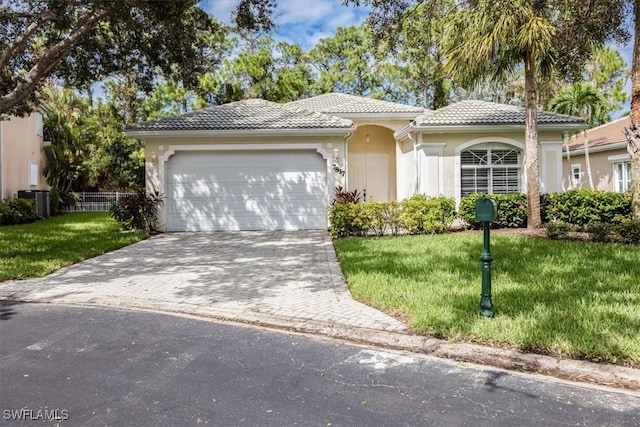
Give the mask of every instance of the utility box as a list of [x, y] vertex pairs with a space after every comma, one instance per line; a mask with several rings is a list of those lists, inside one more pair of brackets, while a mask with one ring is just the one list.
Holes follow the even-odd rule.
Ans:
[[18, 198], [36, 199], [37, 207], [37, 214], [38, 218], [45, 218], [50, 217], [50, 192], [46, 190], [19, 190], [18, 193]]
[[492, 199], [486, 198], [481, 198], [476, 202], [475, 207], [475, 220], [478, 222], [492, 222], [497, 220], [497, 206], [496, 202]]

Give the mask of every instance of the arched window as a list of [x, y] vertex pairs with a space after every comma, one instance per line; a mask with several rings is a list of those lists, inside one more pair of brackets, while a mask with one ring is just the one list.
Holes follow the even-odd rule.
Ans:
[[465, 150], [460, 153], [461, 175], [461, 197], [479, 192], [505, 194], [521, 191], [521, 183], [522, 153], [520, 149], [505, 144], [493, 143], [475, 145]]

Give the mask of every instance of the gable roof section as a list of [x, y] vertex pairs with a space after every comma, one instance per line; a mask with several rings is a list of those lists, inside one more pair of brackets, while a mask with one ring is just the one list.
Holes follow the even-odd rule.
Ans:
[[[467, 100], [458, 102], [427, 113], [417, 118], [414, 125], [419, 128], [457, 126], [482, 126], [486, 125], [493, 126], [497, 125], [518, 126], [524, 126], [525, 118], [525, 111], [524, 107], [474, 100]], [[571, 116], [538, 110], [538, 125], [573, 125], [584, 128], [584, 120], [578, 117]]]
[[347, 131], [353, 129], [353, 123], [349, 120], [319, 113], [290, 108], [285, 105], [259, 99], [249, 99], [221, 105], [205, 109], [192, 111], [184, 114], [133, 124], [127, 127], [127, 135], [134, 136], [158, 132], [195, 131], [255, 131], [316, 130], [326, 130]]
[[398, 116], [398, 118], [406, 118], [407, 115], [413, 119], [416, 115], [425, 113], [424, 108], [397, 103], [352, 95], [339, 93], [329, 93], [309, 98], [303, 99], [291, 102], [286, 105], [306, 110], [347, 117], [370, 115], [376, 115]]
[[[627, 141], [623, 128], [632, 126], [630, 116], [626, 116], [591, 129], [587, 131], [588, 141], [588, 146], [591, 148], [599, 147], [604, 149], [609, 148], [625, 148]], [[571, 137], [568, 142], [568, 146], [570, 151], [580, 150], [584, 149], [584, 133], [582, 132]]]

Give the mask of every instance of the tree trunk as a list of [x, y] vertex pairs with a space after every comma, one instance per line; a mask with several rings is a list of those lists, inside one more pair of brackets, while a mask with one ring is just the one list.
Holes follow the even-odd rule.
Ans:
[[567, 132], [563, 132], [563, 144], [566, 150], [569, 174], [569, 180], [567, 189], [569, 189], [569, 190], [573, 188], [573, 170], [571, 164], [570, 156], [569, 141], [569, 137]]
[[532, 52], [530, 51], [525, 54], [525, 161], [524, 165], [527, 183], [528, 217], [528, 229], [537, 229], [542, 226], [540, 210], [540, 185], [539, 170], [538, 147], [537, 112], [537, 96], [535, 63]]
[[624, 130], [628, 141], [628, 149], [631, 159], [631, 181], [632, 203], [632, 217], [637, 220], [640, 220], [640, 0], [635, 0], [634, 5], [634, 15], [635, 31], [631, 80], [632, 84], [631, 91], [631, 127]]
[[588, 178], [590, 189], [595, 189], [594, 185], [593, 180], [590, 161], [588, 142], [589, 144], [587, 130], [586, 128], [583, 132], [584, 140], [584, 148], [585, 164], [587, 171]]

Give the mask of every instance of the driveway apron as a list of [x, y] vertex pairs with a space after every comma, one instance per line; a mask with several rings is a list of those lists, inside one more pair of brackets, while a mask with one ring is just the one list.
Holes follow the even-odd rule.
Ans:
[[385, 331], [406, 332], [405, 325], [386, 314], [353, 300], [343, 277], [331, 240], [325, 231], [263, 231], [259, 232], [210, 232], [161, 234], [127, 247], [64, 268], [44, 278], [0, 283], [0, 297], [29, 301], [86, 304], [162, 310], [307, 330], [314, 327], [361, 328]]

